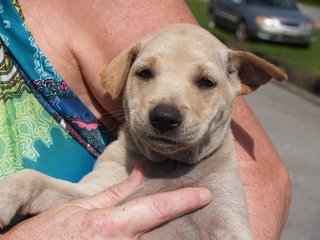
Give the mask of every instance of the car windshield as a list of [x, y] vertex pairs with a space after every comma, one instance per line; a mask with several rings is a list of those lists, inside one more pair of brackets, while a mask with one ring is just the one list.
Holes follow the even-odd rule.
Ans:
[[291, 9], [296, 8], [296, 5], [294, 1], [290, 0], [246, 0], [247, 3], [253, 5], [273, 6], [276, 7], [290, 8]]

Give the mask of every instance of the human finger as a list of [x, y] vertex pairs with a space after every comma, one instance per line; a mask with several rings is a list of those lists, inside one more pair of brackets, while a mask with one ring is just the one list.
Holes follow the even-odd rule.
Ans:
[[75, 201], [74, 204], [79, 204], [83, 207], [88, 209], [101, 208], [107, 208], [115, 206], [117, 204], [139, 188], [143, 184], [144, 180], [143, 171], [143, 166], [136, 166], [128, 178], [118, 184], [114, 185], [91, 197]]
[[152, 229], [168, 221], [195, 210], [211, 202], [212, 196], [209, 190], [205, 188], [184, 188], [171, 192], [161, 193], [133, 200], [126, 203], [120, 206], [105, 210], [108, 217], [113, 223], [115, 225], [124, 231], [128, 238], [135, 238]]

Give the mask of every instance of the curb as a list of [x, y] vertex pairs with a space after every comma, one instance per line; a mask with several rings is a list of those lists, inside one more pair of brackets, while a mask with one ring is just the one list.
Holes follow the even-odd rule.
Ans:
[[311, 103], [319, 107], [320, 107], [320, 97], [318, 97], [305, 90], [294, 85], [288, 82], [285, 82], [271, 81], [272, 84], [276, 85], [281, 88], [293, 93], [298, 96]]

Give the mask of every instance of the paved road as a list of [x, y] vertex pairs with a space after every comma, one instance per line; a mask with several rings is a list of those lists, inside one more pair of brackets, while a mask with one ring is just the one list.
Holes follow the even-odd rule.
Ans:
[[293, 195], [291, 207], [287, 224], [283, 233], [282, 240], [316, 240], [320, 239], [320, 141], [320, 106], [310, 102], [299, 96], [300, 94], [293, 93], [275, 84], [268, 84], [247, 97], [246, 98], [258, 117], [267, 133], [276, 147], [289, 170], [292, 181], [293, 191]]
[[303, 12], [311, 18], [312, 18], [316, 26], [316, 27], [320, 28], [320, 7], [318, 7], [307, 5], [299, 4], [298, 6], [301, 10]]

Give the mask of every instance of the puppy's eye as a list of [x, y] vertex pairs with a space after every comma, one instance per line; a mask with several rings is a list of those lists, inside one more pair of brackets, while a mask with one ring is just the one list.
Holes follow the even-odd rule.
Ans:
[[208, 89], [210, 89], [216, 86], [216, 83], [213, 81], [205, 77], [202, 77], [197, 83], [198, 87]]
[[153, 75], [150, 69], [141, 69], [143, 70], [139, 70], [136, 74], [140, 79], [147, 80], [153, 77]]

